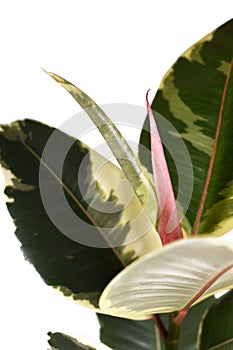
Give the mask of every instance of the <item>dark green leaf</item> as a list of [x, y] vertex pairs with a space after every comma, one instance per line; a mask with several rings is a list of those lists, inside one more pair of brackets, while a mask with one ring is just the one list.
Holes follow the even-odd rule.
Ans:
[[[154, 324], [152, 320], [139, 321], [135, 321], [106, 315], [98, 314], [98, 318], [100, 323], [100, 338], [102, 342], [113, 349], [118, 350], [127, 350], [131, 349], [138, 350], [156, 350], [156, 338], [154, 327]], [[158, 343], [161, 339], [157, 339]]]
[[[164, 343], [157, 332], [154, 332], [154, 325], [152, 320], [142, 321], [134, 321], [116, 317], [98, 314], [97, 315], [101, 326], [100, 333], [101, 341], [113, 349], [119, 350], [138, 349], [138, 350], [145, 349], [152, 350], [157, 349], [156, 345], [159, 341], [161, 345], [161, 349], [164, 349]], [[179, 346], [179, 350], [197, 350], [197, 335], [201, 319], [204, 313], [207, 309], [214, 301], [214, 297], [211, 297], [196, 305], [190, 309], [181, 327]], [[161, 318], [166, 327], [168, 328], [168, 314], [160, 314]]]
[[53, 333], [49, 332], [48, 334], [50, 337], [51, 338], [47, 341], [50, 345], [52, 350], [95, 350], [94, 348], [87, 345], [82, 344], [75, 339], [65, 334], [57, 332], [58, 333]]
[[207, 309], [214, 301], [214, 297], [211, 297], [207, 299], [191, 308], [188, 313], [182, 324], [181, 329], [179, 345], [179, 350], [197, 350], [197, 338], [199, 326], [203, 315]]
[[230, 291], [219, 299], [215, 301], [204, 316], [200, 327], [199, 334], [199, 350], [229, 350], [233, 349], [233, 291]]
[[[192, 164], [190, 168], [184, 160], [184, 149], [177, 149], [177, 135], [170, 127], [164, 128], [163, 119], [157, 120], [161, 138], [169, 150], [165, 150], [169, 168], [175, 192], [178, 197], [178, 203], [185, 214], [187, 209], [187, 218], [190, 225], [190, 229], [193, 233], [221, 235], [233, 228], [233, 159], [232, 155], [233, 145], [232, 131], [233, 127], [233, 74], [232, 70], [233, 50], [233, 19], [223, 25], [187, 50], [175, 63], [167, 73], [164, 78], [152, 104], [152, 108], [166, 118], [177, 130], [183, 140], [191, 158]], [[141, 146], [140, 153], [140, 161], [151, 171], [151, 160], [146, 157]], [[150, 147], [149, 135], [147, 131], [142, 131], [140, 143], [145, 146]], [[176, 150], [176, 159], [169, 154], [172, 148]], [[194, 171], [193, 189], [190, 193], [192, 183], [192, 166]], [[148, 130], [148, 118], [143, 128]], [[187, 196], [189, 192], [191, 201], [189, 206]], [[181, 180], [183, 185], [179, 188]]]
[[[123, 243], [130, 233], [133, 241], [135, 229], [130, 223], [132, 216], [132, 207], [127, 214], [127, 209], [115, 193], [115, 181], [122, 179], [122, 172], [116, 167], [78, 141], [58, 130], [54, 134], [54, 129], [47, 126], [31, 120], [24, 120], [1, 126], [0, 133], [0, 162], [4, 168], [10, 170], [12, 178], [5, 191], [9, 199], [7, 206], [16, 226], [16, 236], [20, 240], [25, 257], [31, 262], [47, 284], [58, 288], [66, 295], [72, 295], [75, 300], [86, 300], [96, 307], [101, 292], [111, 279], [127, 264], [141, 254], [157, 246], [155, 235], [151, 232], [135, 242], [140, 246], [136, 254], [130, 244], [123, 248], [114, 248], [114, 242]], [[106, 168], [98, 180], [103, 181], [104, 191], [98, 183], [98, 192], [94, 172], [95, 166], [104, 163]], [[54, 137], [56, 142], [51, 149], [41, 156], [45, 148]], [[131, 204], [138, 214], [138, 207], [138, 201], [135, 196]], [[103, 207], [111, 204], [112, 213], [104, 212]], [[66, 196], [61, 199], [58, 195], [61, 191]], [[49, 208], [45, 207], [47, 199], [50, 203]], [[98, 204], [97, 209], [93, 208], [93, 203]], [[41, 200], [42, 190], [45, 198]], [[72, 221], [72, 213], [76, 220]], [[51, 221], [54, 214], [56, 220]], [[66, 210], [66, 200], [69, 206]]]

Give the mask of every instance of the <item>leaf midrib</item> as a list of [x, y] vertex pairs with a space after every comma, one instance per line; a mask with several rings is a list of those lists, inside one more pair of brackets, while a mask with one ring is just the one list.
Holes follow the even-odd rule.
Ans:
[[205, 284], [193, 298], [180, 310], [179, 310], [177, 314], [174, 318], [175, 322], [179, 324], [182, 323], [183, 320], [187, 313], [191, 307], [207, 290], [221, 277], [227, 272], [232, 269], [233, 269], [233, 264], [229, 264], [231, 265], [228, 265], [215, 275], [215, 276], [205, 283]]
[[192, 235], [197, 235], [200, 222], [207, 196], [207, 194], [212, 174], [215, 158], [217, 152], [218, 142], [220, 131], [222, 120], [224, 110], [227, 91], [229, 83], [233, 65], [233, 58], [231, 62], [232, 63], [230, 63], [223, 90], [220, 106], [216, 130], [212, 151], [208, 168], [205, 182], [203, 190], [202, 195], [197, 212], [196, 218], [193, 226]]
[[59, 184], [60, 183], [63, 188], [71, 198], [79, 207], [99, 232], [102, 238], [105, 240], [109, 247], [113, 252], [123, 267], [127, 267], [127, 264], [116, 248], [114, 248], [109, 240], [104, 234], [101, 229], [90, 215], [85, 208], [78, 199], [72, 192], [69, 188], [57, 175], [45, 162], [31, 147], [20, 139], [18, 139], [22, 146], [26, 148], [38, 161], [41, 164], [45, 167], [56, 180]]

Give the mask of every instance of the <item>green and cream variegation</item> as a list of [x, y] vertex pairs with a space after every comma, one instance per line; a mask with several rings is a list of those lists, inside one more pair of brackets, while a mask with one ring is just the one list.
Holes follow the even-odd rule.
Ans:
[[207, 238], [199, 237], [180, 240], [166, 246], [157, 252], [148, 254], [142, 257], [127, 267], [114, 278], [105, 289], [100, 299], [100, 308], [105, 312], [118, 317], [132, 318], [161, 313], [170, 313], [178, 311], [195, 304], [222, 290], [233, 288], [233, 243], [226, 242], [217, 238]]
[[[8, 125], [0, 125], [0, 163], [6, 172], [6, 184], [5, 193], [8, 197], [7, 205], [16, 227], [15, 234], [21, 243], [24, 256], [35, 268], [47, 284], [60, 290], [64, 295], [93, 308], [99, 313], [108, 314], [99, 316], [102, 341], [115, 349], [153, 349], [177, 349], [178, 345], [180, 350], [196, 350], [198, 325], [203, 314], [204, 318], [199, 331], [199, 349], [222, 348], [232, 344], [231, 328], [222, 342], [222, 333], [218, 336], [219, 327], [214, 318], [226, 319], [223, 310], [227, 313], [232, 310], [232, 291], [219, 308], [212, 298], [216, 292], [233, 288], [233, 244], [212, 236], [221, 236], [233, 228], [233, 59], [233, 19], [195, 44], [180, 57], [166, 74], [152, 104], [156, 116], [162, 115], [178, 132], [168, 128], [163, 129], [162, 122], [158, 121], [158, 130], [162, 140], [166, 137], [177, 154], [176, 162], [165, 148], [165, 153], [175, 194], [179, 200], [177, 204], [179, 212], [186, 215], [183, 220], [183, 229], [188, 234], [203, 236], [182, 239], [162, 247], [160, 238], [156, 229], [158, 209], [157, 198], [151, 175], [142, 167], [152, 172], [150, 155], [144, 153], [145, 146], [150, 149], [149, 125], [146, 119], [140, 141], [139, 160], [135, 155], [112, 121], [98, 105], [81, 90], [54, 73], [47, 73], [64, 87], [86, 111], [102, 135], [120, 164], [119, 168], [85, 145], [60, 131], [56, 131], [56, 147], [44, 153], [56, 129], [31, 120], [21, 120]], [[60, 350], [93, 349], [62, 333], [49, 333], [51, 347]], [[191, 176], [183, 153], [175, 147], [178, 134], [182, 139], [191, 158], [194, 177]], [[56, 200], [57, 188], [61, 189], [70, 211], [79, 219], [79, 224], [75, 225], [67, 219], [64, 203]], [[61, 230], [52, 219], [51, 213], [56, 213], [64, 222], [67, 232]], [[150, 318], [152, 314], [158, 329], [155, 337], [152, 332], [153, 320], [135, 321]], [[44, 200], [43, 194], [53, 200], [50, 214]], [[82, 237], [95, 238], [97, 245], [83, 243]], [[170, 319], [168, 331], [158, 316], [162, 313], [170, 313], [161, 317], [165, 323]], [[179, 188], [178, 177], [183, 176], [185, 186]], [[187, 198], [190, 189], [193, 181], [193, 191], [191, 198]], [[176, 332], [182, 322], [181, 338]], [[210, 330], [216, 329], [214, 336], [208, 337]], [[213, 304], [209, 311], [204, 313], [209, 304]], [[67, 153], [61, 158], [68, 144]], [[105, 211], [108, 206], [114, 210]], [[160, 344], [161, 337], [166, 341]]]
[[[233, 139], [232, 135], [233, 125], [233, 72], [232, 68], [233, 56], [233, 20], [231, 20], [189, 48], [175, 63], [169, 70], [163, 79], [152, 104], [152, 109], [161, 114], [175, 127], [182, 138], [191, 157], [194, 175], [193, 181], [194, 185], [190, 206], [186, 208], [187, 201], [185, 188], [179, 189], [180, 207], [183, 208], [183, 212], [187, 209], [186, 217], [190, 224], [190, 233], [197, 234], [223, 235], [233, 228]], [[178, 187], [176, 168], [168, 152], [165, 150], [174, 189], [177, 195]], [[151, 160], [143, 152], [143, 147], [141, 147], [140, 154], [141, 161], [151, 171]], [[175, 141], [176, 135], [169, 130], [161, 130], [159, 124], [158, 126], [161, 136]], [[141, 144], [150, 147], [149, 134], [143, 130], [141, 137]], [[179, 161], [183, 169], [182, 178], [189, 177], [189, 172], [186, 166], [182, 164], [182, 154], [179, 154]], [[148, 119], [143, 127], [148, 130]]]
[[[0, 138], [0, 162], [7, 173], [6, 186], [5, 192], [9, 199], [7, 206], [16, 226], [16, 236], [20, 240], [25, 257], [33, 264], [47, 284], [54, 286], [66, 295], [93, 307], [98, 307], [98, 299], [105, 286], [121, 269], [134, 260], [150, 251], [161, 247], [159, 235], [153, 227], [141, 204], [133, 192], [130, 202], [124, 191], [117, 193], [117, 186], [123, 180], [124, 185], [127, 181], [121, 170], [85, 145], [60, 131], [56, 129], [56, 137], [57, 145], [47, 156], [42, 156], [46, 145], [54, 133], [55, 129], [31, 120], [23, 120], [7, 125], [1, 125]], [[65, 223], [66, 227], [74, 233], [72, 240], [51, 221], [42, 201], [40, 191], [42, 187], [49, 198], [54, 200], [51, 210], [57, 212]], [[64, 203], [56, 201], [56, 194], [60, 185], [63, 190], [67, 201], [70, 208], [80, 220], [77, 226], [71, 227], [71, 223], [67, 221]], [[90, 233], [96, 236], [97, 247], [82, 244], [79, 240], [82, 235], [86, 236]], [[62, 175], [58, 171], [61, 153], [68, 143], [69, 149], [62, 165]], [[40, 168], [46, 173], [46, 182], [39, 178]], [[110, 203], [113, 213], [100, 210]], [[142, 234], [138, 235], [139, 226]], [[102, 243], [105, 248], [98, 248]], [[89, 233], [89, 227], [94, 229]], [[77, 173], [80, 179], [78, 183]], [[80, 182], [83, 193], [80, 189]], [[117, 241], [120, 247], [116, 246]]]
[[94, 123], [104, 138], [120, 165], [124, 174], [131, 184], [139, 200], [145, 209], [145, 211], [150, 219], [153, 226], [155, 226], [157, 221], [157, 200], [154, 186], [151, 182], [151, 180], [145, 172], [140, 162], [129, 146], [127, 142], [120, 132], [111, 120], [105, 113], [88, 95], [68, 81], [54, 73], [48, 72], [46, 73], [51, 77], [68, 91], [86, 112]]

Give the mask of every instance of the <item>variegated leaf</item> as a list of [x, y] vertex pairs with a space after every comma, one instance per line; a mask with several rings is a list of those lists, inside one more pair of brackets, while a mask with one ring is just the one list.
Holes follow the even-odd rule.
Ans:
[[[138, 257], [161, 246], [159, 237], [135, 195], [129, 201], [126, 191], [117, 192], [117, 185], [126, 180], [120, 169], [80, 142], [58, 130], [31, 120], [16, 121], [9, 125], [2, 125], [0, 131], [0, 162], [5, 170], [7, 175], [5, 192], [9, 199], [7, 206], [16, 226], [16, 236], [20, 240], [25, 257], [31, 262], [47, 284], [59, 288], [66, 296], [72, 296], [74, 300], [86, 302], [97, 308], [100, 294], [109, 281], [123, 268]], [[56, 140], [51, 149], [47, 149], [49, 141]], [[106, 212], [106, 207], [112, 209]], [[64, 196], [59, 198], [61, 192]]]
[[51, 347], [51, 350], [95, 350], [93, 347], [86, 345], [83, 344], [78, 341], [74, 338], [65, 334], [59, 332], [53, 333], [49, 332], [48, 334], [50, 338], [48, 341]]
[[105, 113], [88, 95], [68, 81], [54, 73], [45, 72], [50, 76], [68, 91], [86, 112], [94, 123], [104, 138], [116, 158], [122, 169], [122, 170], [134, 189], [136, 195], [143, 206], [147, 214], [151, 221], [152, 225], [156, 226], [157, 218], [157, 200], [154, 186], [147, 174], [144, 170], [139, 160], [135, 155], [125, 139], [111, 120]]
[[[191, 197], [187, 198], [190, 187], [190, 172], [181, 151], [174, 162], [166, 149], [166, 155], [171, 176], [176, 195], [179, 193], [179, 205], [184, 213], [188, 210], [186, 216], [190, 225], [189, 233], [198, 234], [204, 234], [221, 235], [233, 228], [233, 139], [232, 135], [233, 123], [233, 73], [232, 69], [233, 57], [233, 19], [226, 23], [189, 48], [175, 63], [166, 74], [162, 81], [158, 91], [152, 104], [152, 109], [161, 114], [176, 128], [186, 147], [191, 157], [194, 174], [193, 183], [194, 187]], [[171, 145], [175, 147], [177, 136], [171, 129], [164, 129], [162, 124], [158, 126], [162, 140], [169, 139]], [[150, 137], [147, 131], [143, 131], [141, 137], [141, 144], [150, 148]], [[151, 160], [146, 157], [141, 146], [140, 155], [141, 162], [151, 170]], [[182, 169], [181, 175], [184, 185], [181, 189], [177, 176], [177, 169]], [[144, 129], [148, 129], [148, 120], [144, 124]], [[190, 205], [186, 206], [190, 198]]]
[[133, 263], [115, 277], [105, 289], [100, 299], [100, 309], [115, 316], [128, 318], [135, 317], [143, 317], [150, 314], [174, 312], [183, 309], [187, 311], [189, 307], [214, 294], [219, 291], [233, 287], [233, 244], [216, 238], [189, 238], [191, 239], [180, 240], [166, 246], [157, 252], [148, 254]]

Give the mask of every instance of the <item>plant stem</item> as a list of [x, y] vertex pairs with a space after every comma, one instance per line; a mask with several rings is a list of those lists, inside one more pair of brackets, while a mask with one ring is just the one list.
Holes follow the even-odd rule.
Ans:
[[166, 341], [168, 332], [167, 331], [159, 315], [158, 314], [154, 314], [153, 316], [152, 314], [153, 320], [162, 337], [164, 341]]
[[171, 314], [169, 318], [169, 325], [168, 334], [167, 338], [165, 342], [166, 350], [178, 350], [179, 341], [180, 329], [181, 325], [174, 323], [173, 318], [173, 314]]

